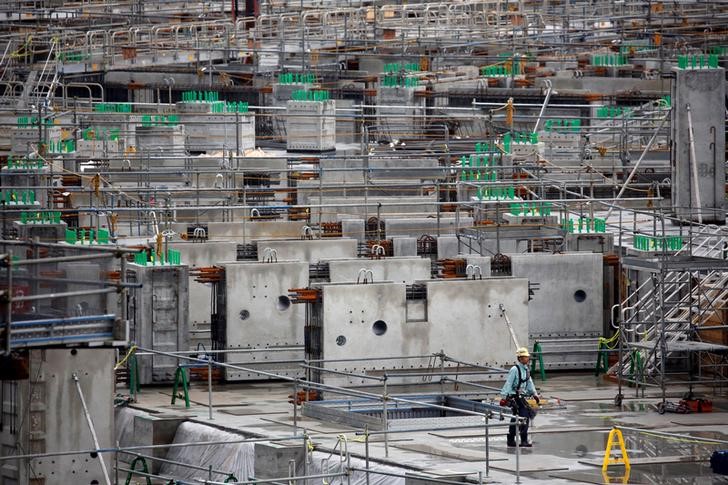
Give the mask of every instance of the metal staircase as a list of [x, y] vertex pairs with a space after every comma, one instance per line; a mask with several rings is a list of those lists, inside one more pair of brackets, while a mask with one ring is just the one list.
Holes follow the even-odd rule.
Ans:
[[[728, 271], [721, 269], [702, 273], [698, 271], [669, 271], [661, 279], [654, 277], [646, 281], [621, 303], [622, 320], [618, 328], [622, 330], [621, 340], [626, 347], [641, 352], [641, 380], [655, 379], [660, 372], [662, 361], [679, 352], [707, 350], [721, 346], [700, 343], [700, 329], [728, 307]], [[723, 254], [724, 244], [728, 237], [726, 228], [705, 225], [692, 240], [692, 244], [677, 252], [676, 256], [687, 255], [692, 247], [692, 256], [717, 259]], [[621, 376], [629, 375], [633, 366], [631, 351], [622, 355], [621, 361], [610, 368], [608, 374], [617, 375], [621, 365]], [[666, 353], [659, 351], [664, 341]]]
[[52, 42], [46, 59], [43, 63], [39, 71], [37, 68], [30, 71], [26, 80], [23, 92], [18, 101], [17, 109], [26, 109], [33, 105], [37, 107], [44, 104], [48, 105], [53, 99], [56, 89], [59, 85], [59, 77], [58, 64], [55, 58], [55, 54], [56, 42]]

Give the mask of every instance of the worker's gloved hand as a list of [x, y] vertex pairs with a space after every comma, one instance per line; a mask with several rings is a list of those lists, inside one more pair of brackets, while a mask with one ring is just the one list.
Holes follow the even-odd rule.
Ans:
[[508, 400], [506, 398], [502, 398], [499, 403], [501, 407], [507, 407], [508, 405]]
[[537, 405], [540, 405], [540, 396], [538, 394], [534, 394], [534, 396], [533, 397]]

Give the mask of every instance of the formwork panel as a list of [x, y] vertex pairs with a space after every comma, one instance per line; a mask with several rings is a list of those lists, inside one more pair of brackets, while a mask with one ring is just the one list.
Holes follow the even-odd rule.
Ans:
[[[163, 352], [189, 351], [188, 307], [189, 271], [187, 265], [165, 266], [142, 266], [130, 263], [128, 271], [132, 281], [143, 284], [141, 288], [136, 289], [132, 301], [133, 307], [130, 313], [134, 318], [132, 329], [132, 340], [140, 347]], [[140, 384], [171, 382], [174, 378], [178, 359], [170, 356], [153, 355], [139, 357]]]

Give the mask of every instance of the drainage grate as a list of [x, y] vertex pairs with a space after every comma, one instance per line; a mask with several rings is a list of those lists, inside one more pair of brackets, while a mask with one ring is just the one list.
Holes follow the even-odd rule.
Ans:
[[[494, 419], [499, 419], [506, 410], [502, 408], [482, 395], [467, 398], [456, 396], [433, 394], [426, 395], [413, 395], [399, 396], [410, 401], [416, 401], [423, 405], [390, 401], [387, 406], [387, 422], [390, 430], [423, 427], [439, 428], [466, 425], [480, 425], [484, 418], [457, 411], [473, 411], [483, 413], [490, 412]], [[370, 399], [350, 399], [346, 400], [332, 400], [305, 402], [303, 414], [310, 417], [339, 423], [358, 428], [382, 429], [384, 413], [381, 401]], [[448, 407], [453, 409], [447, 410], [429, 407], [428, 404]]]

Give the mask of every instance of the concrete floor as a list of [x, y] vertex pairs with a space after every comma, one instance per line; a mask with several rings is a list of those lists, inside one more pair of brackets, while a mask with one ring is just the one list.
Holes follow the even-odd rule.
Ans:
[[[658, 391], [647, 391], [644, 397], [636, 398], [634, 389], [626, 388], [623, 406], [617, 409], [612, 403], [617, 390], [616, 385], [589, 374], [552, 374], [545, 383], [536, 380], [536, 386], [549, 402], [541, 411], [532, 425], [534, 448], [522, 450], [520, 461], [521, 483], [605, 483], [599, 466], [603, 457], [607, 434], [614, 424], [728, 440], [728, 399], [724, 390], [713, 396], [713, 390], [703, 389], [699, 394], [712, 397], [715, 412], [702, 414], [659, 414], [651, 407], [659, 401]], [[133, 408], [154, 413], [183, 415], [192, 421], [230, 431], [266, 437], [290, 436], [293, 432], [293, 410], [287, 399], [293, 390], [291, 385], [275, 382], [213, 386], [213, 420], [208, 420], [207, 389], [203, 383], [193, 384], [190, 394], [193, 406], [186, 410], [182, 400], [171, 406], [171, 386], [144, 388]], [[478, 471], [485, 472], [485, 441], [483, 429], [465, 429], [395, 434], [390, 435], [388, 456], [381, 436], [371, 436], [369, 450], [371, 459], [380, 463], [437, 474], [471, 474], [476, 480]], [[728, 447], [703, 444], [689, 440], [667, 439], [650, 435], [625, 432], [629, 457], [634, 463], [628, 480], [623, 479], [623, 468], [613, 466], [608, 477], [612, 483], [636, 483], [689, 484], [728, 483], [728, 477], [712, 474], [707, 462], [713, 450]], [[351, 455], [364, 457], [364, 445], [354, 434], [357, 430], [301, 416], [299, 412], [299, 432], [305, 429], [319, 450], [333, 449], [341, 432], [347, 435]], [[490, 438], [490, 472], [484, 482], [515, 483], [515, 451], [506, 447], [505, 428], [492, 428]], [[685, 390], [674, 388], [667, 395], [676, 402]]]

